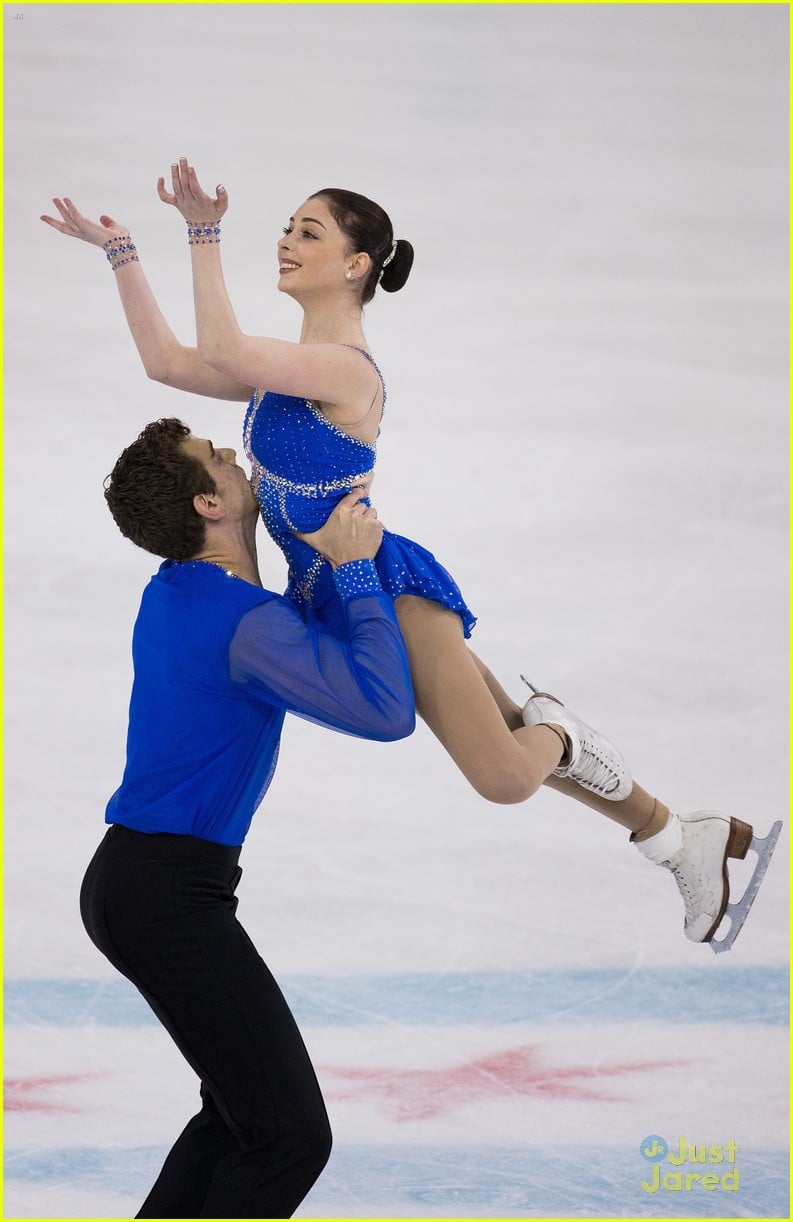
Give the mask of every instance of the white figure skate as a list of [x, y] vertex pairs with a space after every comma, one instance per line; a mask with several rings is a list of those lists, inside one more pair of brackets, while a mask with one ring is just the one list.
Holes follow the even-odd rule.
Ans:
[[[649, 860], [670, 870], [675, 878], [685, 905], [684, 932], [694, 942], [708, 942], [715, 954], [729, 950], [743, 925], [761, 884], [777, 842], [782, 825], [778, 820], [764, 839], [756, 837], [751, 826], [739, 820], [716, 812], [702, 811], [682, 816], [671, 815], [669, 822], [658, 834], [635, 846]], [[728, 858], [743, 859], [751, 848], [757, 853], [758, 859], [754, 872], [740, 900], [729, 903], [730, 891], [727, 863]], [[724, 917], [730, 919], [730, 928], [723, 938], [717, 940], [715, 935]]]
[[572, 780], [584, 788], [608, 800], [619, 801], [628, 797], [632, 789], [632, 777], [624, 760], [612, 743], [573, 714], [555, 698], [536, 689], [525, 677], [520, 677], [534, 693], [522, 710], [524, 725], [531, 726], [546, 724], [557, 727], [564, 733], [569, 745], [560, 764], [554, 771], [554, 775]]

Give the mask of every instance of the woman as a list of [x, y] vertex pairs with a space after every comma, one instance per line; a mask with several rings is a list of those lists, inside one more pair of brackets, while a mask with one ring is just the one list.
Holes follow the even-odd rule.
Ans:
[[[290, 219], [278, 244], [279, 289], [294, 298], [304, 311], [299, 343], [246, 335], [239, 328], [224, 283], [220, 258], [220, 222], [229, 204], [222, 185], [213, 199], [201, 189], [195, 170], [183, 159], [171, 169], [171, 192], [160, 178], [158, 196], [186, 219], [192, 258], [197, 348], [181, 346], [165, 321], [148, 286], [128, 230], [105, 215], [97, 225], [81, 215], [69, 199], [54, 200], [61, 218], [41, 217], [54, 229], [104, 247], [116, 276], [127, 319], [148, 375], [168, 385], [223, 399], [249, 401], [244, 437], [264, 523], [290, 562], [290, 594], [307, 619], [341, 633], [345, 629], [325, 562], [300, 538], [328, 515], [329, 507], [373, 466], [386, 389], [363, 336], [362, 309], [379, 285], [396, 292], [407, 280], [414, 254], [409, 243], [395, 240], [389, 218], [377, 205], [354, 193], [324, 189], [304, 202]], [[685, 934], [693, 941], [711, 941], [729, 902], [726, 860], [762, 846], [747, 824], [709, 811], [679, 817], [634, 783], [616, 748], [551, 697], [535, 692], [521, 711], [465, 642], [475, 621], [455, 583], [433, 556], [414, 543], [386, 531], [377, 563], [385, 589], [392, 595], [407, 646], [418, 711], [474, 788], [485, 798], [498, 804], [526, 801], [544, 782], [604, 813], [631, 832], [631, 839], [648, 859], [672, 870], [685, 901]], [[746, 915], [731, 908], [730, 945]], [[757, 886], [774, 845], [767, 843], [755, 875]]]

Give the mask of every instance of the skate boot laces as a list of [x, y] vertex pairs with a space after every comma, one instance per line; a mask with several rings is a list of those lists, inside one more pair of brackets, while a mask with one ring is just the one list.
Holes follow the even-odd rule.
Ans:
[[582, 722], [580, 726], [579, 751], [577, 756], [566, 771], [570, 778], [591, 791], [606, 797], [612, 796], [620, 789], [625, 779], [626, 770], [622, 760], [608, 741], [590, 731]]
[[568, 740], [569, 750], [562, 762], [554, 771], [554, 775], [572, 780], [584, 788], [610, 801], [619, 801], [629, 796], [632, 788], [632, 778], [624, 759], [609, 740], [584, 722], [553, 696], [537, 690], [525, 677], [521, 676], [533, 693], [523, 710], [524, 725], [552, 724], [561, 729]]
[[[678, 865], [674, 866], [670, 865], [670, 870], [676, 882], [684, 904], [685, 915], [684, 928], [690, 927], [698, 914], [695, 896], [695, 891], [686, 872]], [[700, 891], [700, 886], [696, 885], [696, 893]]]
[[694, 815], [680, 817], [683, 838], [681, 847], [667, 864], [676, 881], [685, 909], [684, 931], [692, 941], [705, 941], [713, 934], [724, 912], [729, 897], [729, 887], [726, 864], [728, 856], [736, 856], [737, 840], [741, 841], [740, 848], [745, 854], [743, 824], [712, 812], [698, 812]]

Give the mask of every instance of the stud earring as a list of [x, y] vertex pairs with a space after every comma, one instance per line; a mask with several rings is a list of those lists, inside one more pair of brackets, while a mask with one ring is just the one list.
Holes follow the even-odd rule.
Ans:
[[352, 270], [348, 270], [346, 273], [346, 278], [349, 280], [353, 279], [353, 274]]

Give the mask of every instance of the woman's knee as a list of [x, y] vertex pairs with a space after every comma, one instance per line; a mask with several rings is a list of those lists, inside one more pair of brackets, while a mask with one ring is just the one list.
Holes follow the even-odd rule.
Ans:
[[512, 805], [521, 803], [532, 797], [540, 787], [544, 779], [538, 771], [532, 767], [529, 761], [523, 762], [517, 768], [510, 764], [490, 768], [482, 774], [469, 777], [470, 782], [478, 794], [491, 803], [502, 805]]

